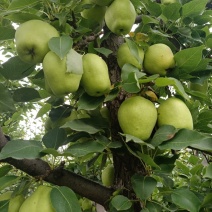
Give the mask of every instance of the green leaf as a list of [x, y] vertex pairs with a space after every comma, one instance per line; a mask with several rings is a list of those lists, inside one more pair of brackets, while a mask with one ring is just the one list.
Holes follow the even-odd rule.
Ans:
[[12, 97], [9, 91], [7, 91], [9, 90], [5, 88], [4, 85], [0, 83], [0, 111], [1, 113], [6, 112], [14, 112], [16, 110], [14, 104]]
[[[146, 204], [146, 209], [148, 209], [148, 212], [161, 212], [162, 211], [162, 207], [161, 207], [159, 202], [158, 204], [154, 202], [149, 202], [149, 200]], [[143, 211], [144, 210], [140, 211], [143, 212]]]
[[100, 142], [97, 140], [85, 140], [87, 141], [76, 143], [75, 143], [68, 148], [68, 149], [64, 151], [64, 155], [71, 154], [73, 156], [77, 157], [81, 157], [91, 153], [99, 152], [103, 152], [104, 148], [105, 150], [105, 145], [104, 145]]
[[8, 212], [9, 202], [9, 200], [3, 200], [5, 201], [0, 201], [0, 211], [3, 212]]
[[46, 148], [52, 148], [57, 149], [65, 143], [67, 138], [65, 129], [57, 128], [55, 128], [49, 131], [43, 136], [42, 140]]
[[212, 193], [210, 193], [206, 194], [206, 196], [204, 198], [202, 205], [202, 207], [212, 208]]
[[15, 183], [21, 178], [13, 175], [9, 175], [7, 176], [1, 177], [0, 180], [0, 190], [4, 190], [2, 189], [9, 187]]
[[4, 159], [10, 157], [17, 159], [30, 159], [39, 158], [41, 157], [40, 152], [43, 148], [41, 143], [37, 141], [31, 140], [12, 140], [8, 142], [7, 142], [5, 146], [2, 149], [0, 155], [0, 159]]
[[132, 72], [132, 74], [131, 72], [128, 76], [128, 79], [125, 81], [124, 81], [122, 86], [124, 90], [130, 93], [136, 93], [140, 91], [140, 87], [136, 74]]
[[172, 194], [171, 193], [171, 198], [174, 204], [178, 205], [180, 208], [185, 209], [189, 211], [195, 212], [199, 212], [200, 206], [201, 206], [201, 202], [195, 194], [191, 191], [185, 188], [181, 188], [174, 190]]
[[86, 118], [70, 121], [68, 122], [64, 125], [61, 127], [65, 128], [67, 127], [79, 132], [82, 131], [87, 132], [91, 134], [94, 134], [102, 130], [102, 128], [106, 128], [108, 127], [108, 123], [106, 122], [104, 118], [98, 117], [100, 118]]
[[96, 51], [102, 54], [106, 57], [108, 57], [108, 55], [109, 55], [113, 52], [111, 50], [103, 47], [99, 48], [94, 48]]
[[180, 68], [184, 70], [184, 72], [189, 73], [193, 71], [198, 65], [201, 62], [202, 58], [202, 53], [204, 46], [197, 46], [199, 47], [188, 48], [180, 51], [175, 54], [174, 57], [175, 60], [178, 68]]
[[10, 5], [8, 9], [11, 10], [16, 10], [20, 9], [29, 8], [41, 2], [38, 0], [13, 0]]
[[154, 167], [160, 169], [160, 167], [156, 164], [151, 156], [140, 152], [137, 152], [138, 156], [141, 158], [144, 163], [152, 167]]
[[187, 3], [182, 6], [182, 16], [183, 18], [188, 17], [193, 18], [191, 17], [202, 15], [203, 11], [204, 12], [206, 4], [207, 4], [208, 0], [200, 0], [202, 1], [197, 0], [193, 0]]
[[152, 75], [147, 77], [146, 76], [140, 79], [139, 78], [139, 83], [142, 83], [140, 84], [145, 83], [152, 82], [153, 81], [159, 77], [159, 74], [154, 74], [156, 75]]
[[43, 115], [47, 114], [47, 112], [51, 110], [51, 104], [46, 103], [46, 104], [43, 105], [37, 113], [36, 118], [42, 117]]
[[141, 199], [142, 200], [146, 200], [151, 197], [152, 194], [155, 188], [156, 188], [157, 182], [154, 178], [147, 176], [142, 176], [138, 174], [136, 174], [132, 176], [131, 181], [133, 189], [135, 192], [137, 197]]
[[0, 72], [6, 79], [13, 80], [18, 80], [23, 78], [29, 75], [34, 71], [35, 65], [29, 64], [24, 62], [17, 56], [10, 58], [7, 62], [3, 63], [2, 68], [0, 66]]
[[15, 33], [15, 29], [13, 28], [4, 27], [0, 27], [0, 41], [9, 40], [14, 39]]
[[104, 96], [96, 97], [89, 96], [87, 93], [85, 93], [81, 96], [80, 96], [78, 104], [78, 106], [79, 104], [78, 109], [91, 110], [93, 110], [97, 108], [97, 107], [103, 103], [105, 97]]
[[25, 102], [36, 101], [41, 98], [39, 92], [33, 88], [19, 88], [21, 89], [16, 89], [14, 92], [13, 97], [14, 101], [19, 102]]
[[10, 165], [5, 165], [1, 167], [0, 168], [0, 178], [6, 175], [9, 171], [13, 169], [14, 168]]
[[65, 70], [69, 73], [71, 73], [81, 75], [83, 74], [83, 68], [82, 55], [78, 53], [73, 49], [70, 49], [67, 54], [66, 60], [67, 70]]
[[175, 135], [176, 131], [177, 131], [175, 127], [170, 125], [164, 125], [162, 126], [157, 130], [152, 139], [150, 142], [153, 146], [157, 147], [158, 146], [165, 141], [170, 140]]
[[119, 211], [124, 211], [129, 209], [130, 207], [131, 209], [132, 203], [127, 197], [126, 197], [122, 195], [116, 195], [116, 196], [112, 198], [111, 203], [116, 210]]
[[162, 11], [164, 16], [169, 20], [173, 20], [174, 21], [178, 19], [179, 17], [180, 19], [180, 12], [181, 4], [177, 3], [174, 3], [170, 4], [164, 5], [163, 11]]
[[192, 147], [200, 150], [211, 151], [212, 151], [212, 137], [206, 137], [202, 139], [198, 142], [190, 145]]
[[170, 77], [168, 78], [164, 77], [160, 77], [156, 79], [155, 82], [155, 83], [158, 87], [173, 86], [177, 93], [183, 97], [187, 100], [190, 100], [189, 96], [186, 93], [183, 87], [183, 86], [180, 81], [174, 78]]
[[18, 23], [23, 23], [30, 20], [42, 20], [42, 18], [34, 14], [29, 13], [21, 11], [19, 12], [13, 13], [9, 15], [8, 15], [4, 18], [8, 19], [13, 22]]
[[180, 129], [175, 135], [173, 138], [169, 140], [164, 142], [160, 145], [159, 146], [160, 149], [170, 149], [179, 150], [195, 144], [201, 143], [206, 137], [202, 134], [198, 132], [192, 130], [184, 129]]
[[212, 179], [212, 164], [210, 164], [206, 167], [206, 171], [203, 177], [205, 178], [209, 178]]
[[44, 149], [40, 152], [45, 155], [48, 154], [53, 155], [53, 157], [56, 157], [64, 155], [63, 154], [58, 152], [56, 149], [51, 148], [48, 148]]
[[73, 43], [73, 40], [69, 37], [71, 36], [64, 35], [60, 37], [54, 37], [49, 40], [49, 47], [51, 51], [52, 51], [60, 57], [60, 59], [63, 59], [68, 53], [72, 47]]
[[70, 188], [63, 186], [61, 187], [54, 187], [51, 191], [50, 196], [53, 208], [58, 212], [66, 212], [64, 211], [73, 212], [81, 212], [81, 210], [78, 199], [77, 199], [76, 195]]

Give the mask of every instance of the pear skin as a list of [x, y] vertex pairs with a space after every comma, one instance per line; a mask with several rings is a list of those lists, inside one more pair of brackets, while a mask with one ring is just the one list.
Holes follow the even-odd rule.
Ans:
[[67, 72], [66, 62], [66, 58], [65, 58], [61, 60], [54, 52], [50, 51], [49, 51], [45, 57], [43, 61], [43, 67], [45, 79], [48, 86], [53, 93], [57, 96], [62, 96], [76, 91], [79, 87], [80, 82], [82, 75], [80, 74], [75, 74]]
[[160, 74], [161, 76], [165, 76], [167, 73], [167, 69], [174, 68], [175, 64], [174, 56], [172, 51], [169, 46], [166, 45], [161, 43], [159, 43], [150, 46], [145, 53], [144, 60], [144, 70], [149, 74]]
[[136, 17], [136, 12], [134, 7], [130, 0], [114, 0], [111, 4], [106, 11], [105, 16], [105, 22], [108, 28], [114, 33], [118, 35], [125, 35], [129, 33], [135, 21]]
[[109, 92], [110, 90], [111, 85], [107, 65], [103, 59], [97, 55], [92, 53], [88, 53], [83, 56], [83, 73], [81, 81], [81, 83], [84, 88], [86, 93], [91, 96], [101, 96]]
[[168, 99], [161, 103], [157, 111], [158, 111], [158, 118], [157, 123], [159, 127], [163, 125], [171, 125], [175, 127], [176, 128], [184, 128], [188, 129], [193, 130], [193, 120], [190, 111], [186, 105], [183, 101], [177, 98], [171, 97], [173, 98], [168, 98]]
[[48, 44], [49, 40], [53, 37], [59, 37], [59, 34], [57, 30], [52, 26], [48, 23], [40, 20], [30, 20], [26, 22], [25, 22], [18, 27], [16, 31], [15, 36], [16, 50], [20, 58], [25, 62], [29, 63], [33, 63], [33, 64], [42, 62], [44, 57], [48, 53], [49, 49]]
[[136, 137], [140, 138], [140, 139], [145, 141], [146, 140], [150, 137], [157, 120], [157, 111], [154, 104], [149, 100], [143, 97], [138, 96], [134, 96], [127, 99], [122, 103], [118, 111], [118, 118], [119, 124], [122, 130], [125, 134], [129, 134]]

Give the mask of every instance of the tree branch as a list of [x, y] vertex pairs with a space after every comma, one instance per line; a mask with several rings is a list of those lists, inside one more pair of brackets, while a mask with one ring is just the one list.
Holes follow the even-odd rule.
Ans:
[[[8, 163], [19, 169], [24, 172], [33, 177], [38, 178], [50, 183], [61, 186], [66, 186], [72, 189], [72, 190], [80, 195], [85, 197], [97, 203], [102, 205], [107, 208], [108, 202], [111, 196], [114, 191], [112, 188], [108, 188], [98, 183], [88, 179], [84, 177], [67, 170], [60, 166], [52, 170], [48, 163], [40, 159], [25, 159], [19, 160], [12, 158], [8, 158], [1, 161], [7, 163]], [[0, 151], [8, 141], [9, 142], [3, 134], [1, 127], [0, 130]]]

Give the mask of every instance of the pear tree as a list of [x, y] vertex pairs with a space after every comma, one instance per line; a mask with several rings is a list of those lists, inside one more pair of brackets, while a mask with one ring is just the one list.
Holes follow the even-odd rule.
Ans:
[[16, 212], [21, 211], [70, 212], [95, 212], [108, 211], [112, 212], [163, 211], [190, 211], [194, 212], [211, 211], [212, 207], [212, 95], [212, 3], [208, 0], [51, 0], [1, 0], [0, 5], [0, 113], [0, 211]]

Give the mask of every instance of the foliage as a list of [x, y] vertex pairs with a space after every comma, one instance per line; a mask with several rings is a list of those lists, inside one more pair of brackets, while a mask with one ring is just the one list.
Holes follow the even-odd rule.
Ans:
[[[115, 164], [115, 180], [112, 189], [115, 191], [106, 205], [111, 212], [122, 211], [133, 211], [136, 204], [140, 206], [141, 211], [210, 211], [212, 207], [212, 191], [211, 187], [212, 173], [211, 159], [212, 149], [212, 68], [211, 56], [212, 42], [211, 30], [212, 20], [211, 3], [207, 0], [181, 0], [171, 4], [163, 4], [155, 0], [131, 0], [137, 12], [136, 23], [129, 34], [121, 37], [129, 46], [132, 54], [139, 60], [137, 45], [146, 50], [151, 44], [164, 43], [172, 49], [176, 63], [175, 67], [168, 71], [167, 76], [149, 75], [130, 64], [125, 64], [121, 70], [117, 67], [116, 54], [106, 41], [111, 42], [111, 33], [103, 23], [81, 17], [81, 13], [84, 9], [94, 7], [93, 3], [83, 4], [81, 0], [72, 1], [68, 0], [2, 0], [0, 4], [1, 15], [0, 20], [0, 50], [5, 59], [1, 59], [0, 74], [0, 121], [4, 134], [9, 135], [11, 140], [1, 150], [0, 159], [4, 162], [9, 158], [20, 159], [35, 159], [39, 158], [49, 163], [52, 168], [59, 167], [61, 162], [65, 160], [65, 168], [77, 174], [84, 176], [101, 184], [101, 172], [105, 166], [114, 162], [114, 154], [123, 158], [129, 155], [145, 169], [135, 171], [126, 179], [122, 171], [130, 168], [125, 166], [121, 172], [119, 165]], [[16, 26], [34, 18], [48, 22], [60, 32], [60, 38], [52, 38], [49, 42], [49, 48], [57, 54], [62, 60], [72, 48], [80, 54], [93, 53], [101, 56], [106, 61], [112, 76], [111, 62], [121, 77], [113, 83], [109, 93], [99, 97], [91, 97], [80, 87], [76, 92], [60, 97], [53, 95], [46, 89], [42, 64], [28, 64], [22, 61], [16, 53], [14, 37]], [[194, 130], [177, 129], [172, 126], [163, 126], [159, 128], [155, 126], [151, 138], [145, 141], [117, 130], [115, 103], [123, 101], [122, 94], [126, 96], [140, 95], [152, 101], [157, 107], [164, 99], [175, 96], [183, 100], [191, 111], [194, 123]], [[1, 193], [12, 189], [14, 196], [20, 193], [30, 195], [35, 185], [39, 184], [35, 179], [3, 162], [0, 168], [0, 189]], [[81, 211], [78, 200], [83, 197], [65, 186], [57, 187], [52, 184], [51, 200], [56, 211]], [[204, 92], [191, 90], [188, 84], [193, 83], [201, 84], [207, 80], [208, 89]], [[7, 211], [8, 201], [0, 201], [0, 207], [2, 211]], [[28, 127], [31, 135], [26, 136], [27, 132]], [[126, 195], [131, 192], [135, 195]], [[93, 206], [90, 210], [95, 210]]]

